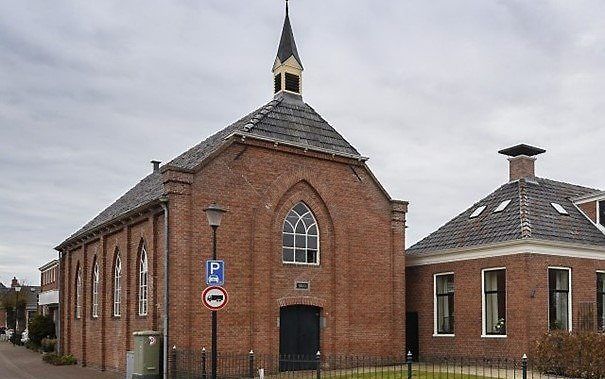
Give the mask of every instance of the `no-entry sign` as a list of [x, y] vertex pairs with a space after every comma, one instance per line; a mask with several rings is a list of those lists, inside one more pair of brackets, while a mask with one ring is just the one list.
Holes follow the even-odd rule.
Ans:
[[222, 309], [227, 304], [228, 300], [228, 296], [227, 292], [224, 288], [217, 286], [210, 286], [205, 289], [202, 294], [202, 300], [205, 306], [209, 309], [214, 311]]

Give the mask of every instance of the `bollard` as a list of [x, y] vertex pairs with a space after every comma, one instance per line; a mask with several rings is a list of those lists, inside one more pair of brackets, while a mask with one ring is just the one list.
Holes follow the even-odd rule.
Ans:
[[523, 354], [522, 359], [522, 379], [527, 379], [527, 373], [528, 359], [526, 354]]
[[252, 349], [249, 353], [249, 373], [248, 377], [250, 378], [254, 378], [254, 353]]
[[316, 370], [316, 379], [321, 379], [321, 354], [319, 350], [316, 355], [316, 365], [317, 363]]
[[407, 361], [406, 359], [407, 367], [407, 377], [408, 379], [412, 379], [412, 372], [413, 356], [411, 351], [408, 351], [407, 356]]
[[176, 378], [177, 377], [176, 368], [177, 370], [176, 357], [176, 346], [174, 345], [171, 352], [171, 376], [172, 378]]
[[202, 350], [201, 363], [202, 379], [206, 379], [207, 378], [206, 367], [206, 350], [204, 346]]

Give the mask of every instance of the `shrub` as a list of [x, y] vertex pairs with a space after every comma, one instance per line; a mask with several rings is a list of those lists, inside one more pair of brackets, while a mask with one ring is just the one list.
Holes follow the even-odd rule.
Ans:
[[25, 347], [30, 350], [37, 351], [40, 349], [40, 345], [36, 344], [36, 343], [30, 340], [25, 343]]
[[11, 336], [10, 341], [12, 344], [20, 346], [21, 344], [22, 346], [21, 337], [22, 339], [22, 334], [18, 332], [14, 332]]
[[531, 357], [534, 367], [544, 373], [569, 377], [593, 379], [605, 377], [605, 335], [595, 332], [581, 332], [553, 331], [544, 335], [537, 341]]
[[34, 344], [40, 345], [43, 338], [55, 338], [55, 326], [54, 322], [50, 316], [44, 316], [37, 313], [30, 321], [28, 327], [29, 338]]
[[43, 361], [50, 364], [58, 366], [61, 365], [73, 365], [77, 363], [77, 362], [76, 358], [72, 355], [58, 355], [54, 353], [47, 353], [43, 355]]
[[56, 345], [57, 341], [56, 339], [52, 339], [44, 338], [46, 339], [42, 339], [40, 346], [41, 350], [44, 352], [54, 352], [55, 350]]

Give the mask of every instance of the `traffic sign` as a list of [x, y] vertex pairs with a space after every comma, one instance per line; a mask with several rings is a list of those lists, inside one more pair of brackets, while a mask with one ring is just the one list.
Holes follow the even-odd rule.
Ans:
[[223, 288], [218, 286], [210, 286], [205, 289], [202, 294], [202, 299], [205, 306], [209, 309], [213, 311], [219, 310], [223, 308], [227, 304], [228, 300], [228, 295], [227, 291]]
[[225, 264], [223, 260], [206, 260], [206, 284], [210, 286], [221, 286], [225, 284]]

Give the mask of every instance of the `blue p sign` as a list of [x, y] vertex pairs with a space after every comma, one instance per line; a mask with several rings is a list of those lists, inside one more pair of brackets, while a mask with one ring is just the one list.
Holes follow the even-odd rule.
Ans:
[[225, 279], [225, 265], [223, 260], [206, 260], [206, 284], [210, 286], [220, 286], [224, 285]]

